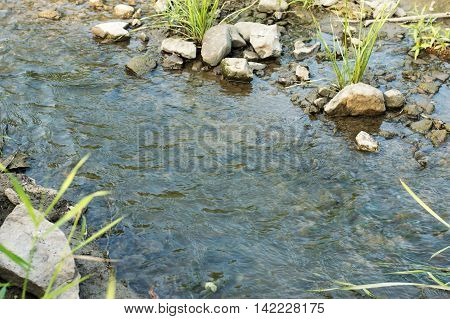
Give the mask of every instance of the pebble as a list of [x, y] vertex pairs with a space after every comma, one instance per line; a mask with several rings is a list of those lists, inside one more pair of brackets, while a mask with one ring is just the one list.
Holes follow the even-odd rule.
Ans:
[[58, 11], [54, 10], [43, 10], [38, 13], [38, 17], [47, 19], [52, 20], [58, 20], [61, 18], [61, 14]]

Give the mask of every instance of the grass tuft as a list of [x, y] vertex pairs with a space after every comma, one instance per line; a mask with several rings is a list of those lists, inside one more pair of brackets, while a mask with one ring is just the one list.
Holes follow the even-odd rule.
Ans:
[[411, 50], [414, 54], [414, 59], [417, 59], [420, 53], [424, 51], [429, 51], [445, 58], [445, 57], [449, 55], [450, 39], [450, 28], [444, 26], [440, 24], [438, 25], [434, 24], [436, 18], [427, 18], [425, 15], [425, 6], [419, 14], [417, 7], [415, 11], [417, 15], [421, 15], [421, 19], [416, 22], [402, 25], [408, 30], [414, 41], [414, 44]]
[[[344, 88], [347, 85], [361, 82], [367, 67], [380, 31], [392, 12], [385, 8], [375, 19], [369, 28], [365, 30], [363, 25], [364, 7], [364, 1], [361, 4], [361, 11], [359, 17], [359, 24], [358, 37], [352, 41], [351, 36], [351, 28], [348, 14], [344, 14], [342, 22], [343, 32], [343, 39], [340, 41], [332, 26], [333, 34], [333, 44], [331, 48], [323, 37], [319, 23], [316, 20], [317, 30], [317, 35], [321, 43], [325, 50], [328, 59], [332, 62], [332, 66], [337, 78], [337, 83], [340, 89]], [[342, 62], [338, 61], [342, 58]]]
[[172, 30], [184, 37], [199, 43], [201, 42], [206, 31], [213, 26], [219, 12], [219, 0], [172, 0], [169, 4], [167, 10], [161, 13], [162, 16], [165, 21], [164, 24]]

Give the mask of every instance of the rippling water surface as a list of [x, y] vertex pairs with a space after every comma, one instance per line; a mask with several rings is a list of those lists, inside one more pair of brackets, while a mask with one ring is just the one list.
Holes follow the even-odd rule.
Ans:
[[[150, 286], [154, 286], [161, 297], [196, 297], [209, 296], [202, 291], [205, 281], [215, 280], [220, 290], [211, 297], [319, 297], [306, 290], [329, 286], [334, 279], [360, 283], [402, 280], [386, 273], [393, 269], [380, 267], [381, 261], [402, 264], [427, 261], [431, 253], [447, 245], [449, 235], [409, 197], [397, 181], [402, 178], [448, 221], [449, 162], [447, 145], [437, 149], [399, 124], [385, 123], [380, 120], [344, 122], [311, 120], [278, 89], [257, 78], [248, 86], [223, 83], [214, 77], [187, 72], [166, 72], [159, 68], [141, 80], [126, 74], [122, 66], [142, 46], [137, 42], [119, 45], [101, 45], [91, 38], [88, 28], [97, 21], [94, 14], [57, 23], [37, 20], [24, 4], [17, 12], [8, 11], [0, 21], [0, 113], [3, 126], [8, 123], [8, 152], [19, 147], [29, 153], [32, 158], [29, 174], [43, 184], [56, 187], [74, 163], [87, 153], [92, 153], [69, 196], [74, 199], [98, 189], [109, 189], [113, 194], [106, 200], [95, 201], [87, 215], [89, 227], [96, 228], [123, 213], [128, 217], [108, 238], [100, 241], [113, 258], [121, 258], [117, 276], [144, 297]], [[354, 134], [368, 125], [372, 133], [381, 128], [401, 132], [405, 138], [381, 139], [381, 153], [367, 154], [355, 151], [353, 143]], [[403, 289], [385, 289], [380, 295], [391, 297], [446, 297], [438, 292]], [[412, 155], [414, 141], [422, 141], [430, 165], [422, 171]], [[438, 114], [448, 117], [448, 86], [443, 86], [436, 97]], [[400, 74], [404, 55], [388, 56], [393, 72]], [[386, 53], [376, 53], [374, 65], [384, 65]], [[449, 264], [443, 257], [434, 261], [438, 265]], [[342, 293], [331, 296], [354, 297], [358, 294]]]

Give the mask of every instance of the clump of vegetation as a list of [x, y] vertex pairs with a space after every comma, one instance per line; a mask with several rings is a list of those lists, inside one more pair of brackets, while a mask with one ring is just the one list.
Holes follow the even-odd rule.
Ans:
[[171, 0], [168, 5], [168, 9], [161, 14], [164, 20], [164, 24], [187, 39], [193, 40], [197, 42], [201, 42], [206, 31], [211, 27], [212, 27], [219, 13], [219, 0]]
[[[348, 282], [334, 281], [339, 287], [324, 289], [312, 290], [315, 292], [322, 292], [338, 290], [347, 291], [363, 291], [368, 297], [374, 297], [369, 289], [403, 286], [414, 286], [420, 288], [425, 288], [449, 291], [450, 293], [450, 268], [440, 267], [424, 264], [419, 265], [409, 265], [408, 268], [409, 269], [388, 273], [392, 275], [407, 275], [411, 276], [424, 275], [429, 282], [427, 283], [403, 282], [390, 282], [356, 285]], [[405, 189], [414, 199], [420, 205], [432, 216], [442, 224], [450, 231], [450, 224], [443, 219], [426, 204], [400, 179], [401, 184]], [[431, 259], [441, 254], [450, 249], [450, 245], [432, 254], [430, 258]], [[390, 266], [392, 265], [386, 264], [383, 266]]]
[[[403, 25], [408, 30], [414, 41], [414, 45], [411, 50], [414, 54], [416, 60], [421, 52], [425, 51], [436, 54], [444, 58], [448, 57], [450, 54], [450, 28], [444, 27], [441, 25], [434, 25], [436, 18], [428, 18], [424, 15], [425, 9], [424, 7], [420, 13], [421, 19], [413, 23]], [[417, 16], [419, 14], [416, 9]]]
[[[45, 299], [55, 298], [62, 294], [76, 285], [88, 279], [88, 275], [64, 285], [57, 287], [53, 287], [58, 276], [61, 271], [66, 259], [85, 246], [100, 237], [121, 221], [123, 217], [116, 219], [87, 238], [80, 239], [72, 249], [71, 244], [80, 221], [82, 212], [94, 198], [107, 195], [107, 191], [98, 191], [83, 198], [78, 202], [61, 218], [43, 233], [37, 231], [47, 215], [49, 215], [70, 186], [78, 171], [88, 158], [88, 156], [84, 156], [80, 161], [71, 171], [62, 184], [57, 194], [48, 207], [40, 213], [34, 208], [30, 199], [17, 179], [12, 174], [7, 172], [6, 168], [0, 163], [0, 171], [7, 174], [13, 186], [21, 201], [25, 206], [28, 214], [34, 225], [36, 230], [33, 235], [32, 244], [28, 256], [19, 256], [0, 243], [0, 253], [4, 254], [13, 262], [25, 270], [26, 274], [22, 287], [22, 299], [26, 297], [29, 276], [32, 268], [37, 243], [59, 228], [71, 221], [73, 222], [67, 240], [68, 247], [71, 247], [70, 254], [63, 255], [53, 271], [51, 280], [42, 298]], [[115, 285], [115, 279], [111, 277], [108, 286], [107, 297], [114, 297]], [[9, 283], [0, 283], [0, 299], [4, 298]], [[82, 230], [86, 227], [83, 221]]]
[[343, 33], [342, 41], [335, 33], [333, 27], [333, 43], [331, 48], [323, 37], [320, 26], [316, 21], [318, 32], [318, 37], [324, 48], [328, 59], [332, 62], [332, 66], [337, 78], [337, 83], [340, 89], [344, 88], [347, 84], [355, 84], [361, 82], [373, 51], [374, 46], [378, 37], [379, 32], [392, 12], [385, 9], [375, 18], [368, 30], [365, 30], [363, 25], [364, 7], [364, 2], [362, 2], [359, 23], [359, 29], [357, 33], [357, 38], [351, 38], [351, 28], [348, 15], [345, 13], [342, 21]]

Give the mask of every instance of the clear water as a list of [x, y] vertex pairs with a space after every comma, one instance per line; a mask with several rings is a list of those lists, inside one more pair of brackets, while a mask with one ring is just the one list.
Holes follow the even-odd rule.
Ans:
[[[3, 126], [8, 123], [8, 152], [19, 147], [32, 155], [30, 175], [43, 184], [57, 187], [70, 168], [86, 153], [92, 153], [70, 194], [72, 200], [99, 189], [112, 190], [108, 199], [94, 202], [86, 216], [92, 230], [122, 214], [128, 216], [108, 238], [99, 242], [114, 258], [119, 258], [118, 277], [144, 297], [151, 285], [162, 298], [194, 297], [252, 298], [267, 297], [359, 297], [354, 293], [313, 294], [308, 289], [332, 286], [331, 280], [345, 280], [355, 283], [397, 281], [403, 278], [386, 274], [393, 269], [380, 267], [380, 262], [407, 264], [427, 261], [431, 253], [448, 245], [449, 235], [409, 197], [397, 181], [402, 178], [445, 219], [449, 220], [448, 206], [449, 166], [447, 144], [437, 149], [402, 126], [379, 119], [342, 121], [312, 120], [291, 104], [289, 97], [268, 83], [257, 78], [248, 86], [220, 82], [215, 77], [187, 72], [167, 72], [159, 68], [141, 80], [127, 75], [122, 65], [141, 48], [138, 42], [119, 45], [99, 45], [88, 32], [98, 17], [87, 9], [75, 18], [68, 17], [60, 23], [35, 20], [31, 7], [24, 4], [0, 19], [0, 115]], [[364, 154], [354, 150], [353, 139], [360, 127], [375, 133], [380, 127], [405, 133], [405, 138], [379, 139], [382, 146], [379, 154]], [[449, 297], [443, 293], [406, 288], [379, 290], [378, 295], [386, 297]], [[404, 56], [383, 51], [374, 55], [375, 67], [384, 67], [389, 58], [391, 71], [400, 74]], [[412, 155], [415, 140], [424, 143], [424, 150], [430, 158], [428, 168], [421, 170]], [[443, 86], [437, 97], [439, 114], [448, 115], [448, 86]], [[203, 291], [204, 282], [213, 280], [218, 284], [218, 292], [210, 296]], [[449, 258], [441, 257], [432, 262], [436, 265], [449, 266]], [[313, 64], [311, 69], [326, 73], [331, 70]], [[78, 12], [73, 3], [68, 3], [66, 13]]]

